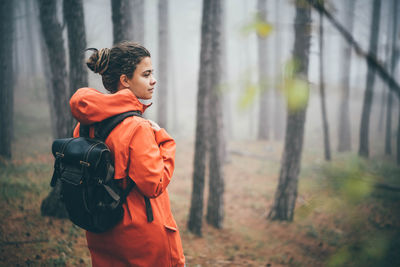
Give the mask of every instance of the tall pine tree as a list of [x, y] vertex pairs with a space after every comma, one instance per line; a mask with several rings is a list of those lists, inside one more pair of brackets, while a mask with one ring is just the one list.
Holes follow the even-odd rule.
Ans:
[[[304, 129], [309, 90], [307, 84], [306, 92], [301, 93], [307, 95], [307, 101], [293, 109], [288, 103], [288, 110], [284, 150], [281, 163], [279, 181], [275, 196], [273, 205], [269, 213], [268, 218], [275, 220], [286, 220], [291, 221], [293, 220], [295, 204], [297, 196], [298, 184], [298, 180], [301, 164], [301, 159], [303, 144]], [[294, 79], [308, 79], [308, 66], [309, 60], [311, 17], [310, 6], [302, 0], [296, 0], [296, 13], [294, 25], [295, 37], [293, 52], [293, 56], [295, 63]], [[300, 88], [287, 88], [290, 94], [290, 90], [297, 90]]]

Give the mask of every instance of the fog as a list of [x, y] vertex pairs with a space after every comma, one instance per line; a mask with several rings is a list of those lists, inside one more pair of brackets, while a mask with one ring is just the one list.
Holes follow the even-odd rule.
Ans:
[[[168, 103], [177, 103], [177, 105], [169, 105], [169, 115], [176, 114], [176, 122], [172, 121], [172, 116], [169, 116], [169, 127], [177, 138], [193, 138], [194, 134], [199, 64], [200, 53], [201, 1], [170, 0], [170, 39], [169, 86], [170, 90]], [[256, 1], [228, 0], [226, 4], [226, 30], [227, 42], [222, 46], [226, 49], [227, 61], [223, 67], [227, 74], [227, 88], [226, 93], [231, 102], [231, 111], [233, 122], [231, 136], [235, 139], [256, 138], [258, 110], [258, 102], [257, 97], [248, 107], [242, 108], [238, 104], [243, 94], [246, 81], [256, 84], [258, 76], [257, 61], [257, 38], [255, 32], [245, 34], [242, 29], [253, 21], [256, 11]], [[272, 85], [276, 76], [281, 75], [285, 64], [291, 57], [294, 35], [293, 31], [294, 5], [293, 1], [281, 1], [281, 9], [278, 19], [273, 1], [268, 1], [267, 20], [275, 28], [280, 27], [280, 55], [276, 54], [275, 41], [277, 34], [276, 29], [268, 36], [269, 62], [269, 73]], [[324, 22], [325, 38], [325, 76], [327, 89], [328, 111], [332, 140], [336, 139], [336, 126], [338, 118], [338, 99], [340, 91], [340, 67], [342, 63], [341, 50], [347, 43], [325, 18]], [[87, 39], [88, 47], [111, 47], [112, 41], [111, 7], [109, 1], [89, 1], [84, 1]], [[317, 12], [312, 12], [312, 36], [310, 54], [309, 80], [312, 85], [310, 102], [307, 114], [306, 132], [322, 132], [318, 88], [319, 83], [318, 48], [318, 32], [319, 18]], [[361, 102], [366, 80], [366, 61], [353, 52], [350, 75], [352, 107], [352, 133], [355, 140], [358, 135], [359, 120], [361, 112]], [[368, 50], [369, 33], [372, 1], [364, 0], [356, 3], [354, 22], [354, 37], [364, 50]], [[157, 76], [157, 0], [145, 1], [145, 46], [151, 51], [153, 63]], [[388, 89], [378, 78], [376, 82], [373, 121], [377, 119], [381, 96]], [[385, 59], [385, 42], [388, 31], [386, 19], [382, 19], [380, 37], [379, 57], [383, 63]], [[328, 8], [343, 23], [346, 12], [342, 1], [332, 1]], [[99, 75], [89, 73], [89, 86], [104, 90]], [[147, 112], [148, 117], [156, 120], [157, 96], [153, 100], [153, 105]], [[387, 1], [382, 1], [382, 18], [389, 12], [389, 5]], [[275, 64], [278, 55], [279, 69]], [[176, 102], [171, 100], [175, 96]], [[315, 136], [311, 135], [314, 141]]]
[[[200, 54], [201, 1], [170, 0], [169, 10], [170, 34], [170, 60], [168, 65], [169, 87], [168, 128], [176, 138], [193, 139], [194, 134]], [[225, 93], [230, 102], [229, 109], [224, 109], [231, 114], [233, 121], [228, 127], [232, 131], [229, 135], [234, 139], [255, 139], [258, 125], [258, 95], [253, 99], [250, 104], [244, 107], [239, 104], [244, 95], [246, 84], [257, 84], [258, 74], [257, 36], [255, 31], [245, 33], [243, 29], [253, 22], [257, 11], [255, 0], [249, 1], [230, 0], [225, 2], [226, 10], [226, 42], [223, 46], [227, 58], [223, 68], [227, 78]], [[268, 62], [270, 90], [275, 88], [275, 79], [282, 76], [285, 64], [291, 59], [294, 35], [293, 24], [295, 7], [293, 1], [280, 1], [280, 10], [277, 16], [274, 1], [268, 1], [267, 20], [273, 27], [272, 33], [267, 37], [268, 49]], [[324, 20], [325, 70], [329, 122], [331, 126], [331, 138], [334, 142], [336, 137], [340, 89], [340, 67], [342, 63], [341, 52], [346, 43], [334, 27], [326, 19]], [[107, 0], [85, 0], [84, 6], [87, 41], [87, 47], [103, 48], [112, 46], [111, 3]], [[309, 81], [311, 85], [311, 96], [307, 113], [306, 127], [306, 139], [309, 135], [314, 141], [316, 136], [307, 133], [322, 132], [321, 125], [319, 97], [318, 32], [319, 18], [317, 12], [312, 12], [311, 42], [309, 72]], [[23, 60], [34, 54], [37, 66], [35, 66], [36, 80], [43, 75], [40, 57], [39, 27], [35, 24], [30, 28], [36, 31], [27, 33], [23, 18], [17, 22], [17, 69], [21, 72], [28, 73], [28, 65]], [[357, 140], [362, 97], [365, 86], [367, 66], [364, 59], [356, 55], [353, 50], [350, 77], [351, 84], [352, 136]], [[147, 0], [145, 4], [145, 45], [151, 53], [156, 77], [158, 55], [157, 38], [158, 33], [157, 0]], [[363, 0], [356, 3], [353, 34], [355, 39], [366, 52], [368, 48], [372, 0]], [[379, 48], [378, 56], [381, 62], [385, 61], [386, 42], [388, 30], [385, 14], [389, 14], [389, 3], [383, 0]], [[376, 122], [383, 93], [387, 93], [387, 88], [378, 78], [375, 85], [374, 106], [372, 122]], [[333, 1], [327, 7], [342, 24], [346, 13], [343, 1]], [[89, 86], [105, 92], [100, 76], [89, 71]], [[146, 113], [149, 118], [156, 120], [157, 96], [155, 95], [152, 106]], [[276, 50], [276, 38], [280, 38], [279, 55]], [[26, 12], [20, 7], [18, 11], [22, 17]], [[29, 13], [37, 16], [37, 11], [30, 10]], [[59, 10], [60, 21], [63, 16]], [[67, 39], [65, 30], [63, 39]], [[273, 106], [271, 101], [271, 119]], [[17, 88], [25, 88], [23, 84]]]
[[[399, 168], [395, 164], [398, 153], [399, 94], [392, 93], [390, 141], [391, 154], [385, 152], [385, 141], [389, 86], [375, 71], [369, 131], [369, 156], [359, 154], [361, 121], [367, 82], [368, 65], [365, 56], [369, 52], [374, 0], [355, 0], [352, 36], [366, 54], [357, 54], [352, 48], [349, 76], [350, 80], [349, 111], [350, 117], [351, 149], [338, 153], [339, 134], [340, 112], [343, 87], [344, 51], [348, 44], [335, 26], [324, 15], [323, 22], [325, 98], [332, 160], [324, 160], [324, 137], [320, 88], [320, 15], [311, 7], [310, 42], [308, 76], [299, 78], [307, 86], [304, 144], [301, 126], [285, 133], [287, 112], [290, 108], [290, 94], [298, 89], [289, 76], [294, 60], [296, 0], [267, 0], [266, 21], [258, 21], [257, 0], [223, 0], [223, 28], [225, 39], [221, 45], [222, 71], [217, 74], [222, 82], [216, 86], [222, 96], [223, 121], [228, 155], [220, 166], [223, 187], [223, 212], [225, 219], [222, 229], [214, 229], [210, 223], [203, 223], [203, 238], [195, 238], [188, 224], [190, 214], [192, 186], [197, 172], [194, 162], [197, 97], [199, 86], [202, 0], [169, 0], [169, 42], [167, 118], [166, 129], [176, 141], [177, 149], [173, 179], [168, 186], [173, 213], [180, 230], [188, 266], [305, 266], [364, 266], [384, 266], [393, 259], [399, 262], [400, 216], [396, 209], [400, 203]], [[12, 155], [4, 161], [0, 153], [0, 217], [4, 222], [0, 237], [0, 260], [11, 266], [39, 262], [47, 266], [70, 266], [87, 266], [91, 261], [83, 231], [65, 221], [40, 215], [40, 204], [52, 189], [49, 185], [54, 161], [50, 148], [55, 136], [51, 120], [67, 112], [51, 113], [51, 74], [46, 64], [47, 48], [41, 31], [37, 1], [20, 0], [15, 2], [12, 61], [14, 105], [10, 113], [15, 125], [10, 124]], [[87, 48], [111, 48], [113, 44], [113, 26], [110, 0], [83, 0]], [[391, 73], [390, 64], [400, 46], [398, 30], [395, 47], [392, 46], [393, 25], [400, 27], [400, 19], [394, 20], [392, 6], [393, 1], [381, 1], [377, 61], [399, 83], [399, 66]], [[259, 68], [259, 25], [272, 30], [265, 36], [267, 67], [269, 139], [263, 141], [258, 135], [262, 86]], [[144, 46], [150, 51], [156, 79], [159, 75], [158, 0], [145, 0], [144, 5]], [[291, 196], [295, 219], [266, 218], [277, 202], [280, 182], [285, 179], [292, 181]], [[325, 1], [325, 8], [350, 32], [348, 0]], [[62, 27], [64, 47], [68, 54], [67, 24], [63, 19], [62, 0], [56, 0], [58, 20]], [[142, 101], [153, 104], [143, 116], [157, 122], [158, 92], [159, 81], [152, 100]], [[106, 93], [99, 75], [88, 70], [88, 86]], [[205, 170], [204, 203], [210, 193], [212, 171], [209, 163]], [[284, 158], [294, 154], [297, 161], [294, 165]], [[286, 146], [289, 140], [297, 140], [296, 149]], [[302, 124], [302, 118], [297, 117], [290, 125]], [[295, 102], [305, 97], [296, 93]], [[274, 133], [281, 124], [280, 137]], [[86, 60], [91, 52], [85, 52]]]

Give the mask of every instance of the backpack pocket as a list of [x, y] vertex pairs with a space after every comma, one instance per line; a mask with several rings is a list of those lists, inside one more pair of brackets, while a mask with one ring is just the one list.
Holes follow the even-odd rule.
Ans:
[[73, 166], [69, 166], [64, 168], [59, 172], [61, 173], [60, 178], [63, 182], [71, 184], [76, 186], [82, 184], [83, 180], [83, 172], [82, 168], [79, 169]]

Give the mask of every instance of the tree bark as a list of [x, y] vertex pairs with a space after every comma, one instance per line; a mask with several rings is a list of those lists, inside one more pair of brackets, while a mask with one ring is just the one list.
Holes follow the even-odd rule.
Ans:
[[[223, 131], [221, 131], [221, 138], [223, 154], [223, 162], [226, 163], [230, 161], [228, 150], [228, 141], [232, 135], [232, 127], [231, 104], [231, 97], [230, 90], [226, 87], [228, 84], [228, 75], [227, 68], [221, 68], [220, 72], [221, 74], [221, 82], [220, 82], [222, 90], [221, 95], [222, 102], [221, 106], [223, 107], [222, 112], [223, 116], [222, 123]], [[227, 21], [226, 10], [226, 6], [227, 2], [225, 0], [221, 0], [221, 37], [221, 49], [220, 56], [221, 66], [228, 66], [227, 49], [227, 34], [226, 25]]]
[[[276, 220], [283, 220], [292, 221], [293, 219], [295, 204], [297, 196], [298, 182], [298, 177], [300, 170], [306, 112], [307, 104], [295, 110], [288, 109], [287, 122], [284, 150], [282, 160], [278, 186], [275, 195], [274, 202], [268, 216], [269, 219]], [[310, 46], [311, 13], [309, 5], [304, 5], [303, 0], [296, 0], [296, 14], [294, 26], [295, 34], [295, 39], [293, 53], [293, 57], [299, 64], [297, 71], [295, 76], [307, 79], [308, 75], [309, 50]]]
[[[341, 76], [341, 98], [340, 102], [338, 118], [339, 122], [338, 129], [338, 151], [340, 152], [351, 151], [351, 129], [349, 111], [350, 85], [351, 58], [351, 46], [348, 44], [343, 44], [342, 57]], [[345, 24], [350, 33], [353, 31], [353, 25], [354, 9], [356, 0], [349, 0], [346, 7], [347, 13]]]
[[320, 95], [321, 107], [321, 111], [323, 126], [324, 145], [324, 149], [325, 159], [329, 161], [331, 158], [330, 142], [329, 133], [329, 127], [327, 118], [327, 114], [325, 96], [325, 91], [324, 68], [324, 45], [323, 20], [323, 16], [321, 12], [319, 12], [320, 23], [319, 28], [319, 49], [320, 53], [319, 62], [320, 72], [319, 70], [320, 80]]
[[[15, 54], [13, 56], [15, 59], [15, 63], [14, 65], [18, 71], [18, 74], [21, 75], [27, 76], [29, 72], [28, 67], [26, 63], [28, 61], [24, 58], [26, 57], [24, 43], [21, 39], [24, 39], [26, 35], [26, 28], [24, 24], [25, 14], [24, 6], [22, 1], [15, 1], [14, 6], [14, 20], [15, 18], [14, 25], [14, 32], [15, 36], [14, 49], [13, 49]], [[15, 76], [14, 78], [16, 79], [19, 77]], [[15, 52], [20, 51], [22, 52]]]
[[111, 0], [112, 15], [113, 29], [113, 43], [116, 44], [122, 41], [128, 41], [132, 39], [132, 29], [131, 0]]
[[[37, 45], [35, 36], [34, 35], [35, 31], [34, 28], [35, 26], [33, 17], [34, 9], [32, 5], [32, 1], [26, 0], [23, 3], [26, 16], [24, 20], [25, 24], [25, 26], [26, 36], [31, 48], [27, 56], [29, 63], [27, 64], [28, 66], [28, 73], [31, 79], [34, 75], [38, 73], [37, 66], [38, 61], [37, 60], [36, 45]], [[32, 89], [34, 85], [30, 84], [30, 86]]]
[[393, 96], [392, 92], [388, 92], [387, 97], [386, 116], [385, 143], [385, 154], [387, 155], [391, 155], [392, 151], [391, 146], [391, 140], [392, 120], [392, 104]]
[[396, 162], [397, 160], [397, 165], [399, 165], [400, 167], [400, 105], [399, 107], [398, 119], [397, 136], [397, 158]]
[[[385, 110], [386, 106], [385, 105], [387, 101], [388, 95], [388, 93], [384, 91], [384, 88], [387, 87], [383, 82], [382, 84], [383, 91], [381, 94], [381, 101], [380, 106], [378, 123], [378, 127], [377, 131], [380, 132], [382, 132], [384, 127], [384, 120]], [[388, 59], [390, 56], [390, 51], [386, 51], [386, 55]], [[387, 62], [384, 65], [387, 70], [389, 63], [388, 65]], [[387, 50], [389, 50], [388, 48]]]
[[82, 0], [63, 0], [63, 8], [64, 18], [66, 22], [68, 33], [69, 62], [69, 83], [70, 87], [69, 94], [70, 98], [75, 92], [75, 91], [81, 87], [88, 86], [88, 78], [87, 69], [84, 63], [85, 59], [85, 55], [84, 52], [86, 48], [86, 36], [84, 18], [84, 13]]
[[66, 55], [62, 33], [62, 29], [60, 24], [57, 19], [56, 2], [51, 0], [38, 0], [40, 15], [41, 28], [43, 33], [43, 37], [46, 45], [51, 73], [51, 81], [54, 98], [51, 104], [51, 112], [54, 112], [56, 120], [56, 138], [61, 138], [70, 136], [72, 132], [70, 123], [72, 119], [72, 116], [69, 107], [69, 102], [67, 86]]
[[134, 0], [133, 3], [133, 15], [132, 19], [133, 27], [133, 40], [141, 44], [144, 44], [144, 36], [145, 22], [144, 18], [145, 10], [145, 4], [144, 0]]
[[[270, 101], [269, 96], [269, 89], [267, 85], [268, 67], [267, 68], [268, 57], [267, 53], [268, 50], [266, 37], [258, 35], [257, 37], [258, 51], [258, 68], [260, 93], [258, 131], [258, 140], [268, 140], [270, 127], [269, 114]], [[267, 4], [266, 0], [257, 0], [257, 7], [258, 15], [262, 21], [266, 21], [267, 17]]]
[[[399, 9], [399, 5], [397, 0], [392, 1], [391, 9], [393, 12], [392, 22], [393, 20], [392, 29], [392, 35], [391, 42], [392, 40], [391, 49], [392, 53], [391, 54], [390, 71], [392, 76], [394, 76], [397, 63], [398, 59], [397, 40], [397, 36], [400, 22], [398, 14]], [[385, 154], [389, 155], [392, 153], [391, 148], [391, 141], [392, 137], [391, 133], [392, 129], [392, 108], [393, 94], [390, 90], [387, 95], [388, 99], [387, 99], [386, 122], [385, 146]]]
[[[50, 69], [52, 96], [51, 109], [50, 109], [54, 116], [56, 124], [56, 138], [61, 138], [70, 136], [72, 132], [71, 125], [72, 117], [68, 103], [68, 92], [66, 82], [66, 76], [67, 78], [65, 52], [61, 26], [57, 20], [57, 14], [56, 1], [48, 0], [38, 0], [40, 15], [40, 19], [43, 36], [48, 54], [48, 61]], [[60, 201], [57, 189], [53, 189], [45, 200], [44, 199], [41, 205], [41, 211], [43, 216], [54, 216], [67, 219], [68, 215], [62, 202]]]
[[212, 3], [212, 35], [211, 68], [210, 84], [209, 105], [210, 132], [209, 139], [210, 143], [209, 172], [209, 189], [207, 213], [207, 222], [217, 228], [222, 228], [224, 216], [224, 203], [223, 199], [224, 187], [223, 162], [224, 150], [223, 135], [222, 114], [220, 85], [221, 81], [221, 18], [222, 11], [221, 0], [214, 0]]
[[[360, 128], [359, 156], [368, 157], [369, 155], [369, 128], [371, 108], [373, 100], [373, 92], [375, 77], [375, 68], [370, 64], [368, 64], [366, 87], [363, 104], [361, 121]], [[376, 55], [378, 46], [379, 27], [380, 17], [380, 10], [381, 4], [380, 0], [374, 0], [373, 5], [371, 29], [370, 38], [370, 46], [369, 50], [371, 54]]]
[[193, 180], [191, 201], [191, 205], [189, 214], [188, 227], [189, 231], [199, 236], [202, 236], [202, 226], [203, 206], [206, 162], [207, 142], [207, 126], [206, 113], [210, 83], [209, 77], [211, 73], [211, 55], [212, 27], [211, 23], [212, 3], [213, 0], [203, 0], [201, 36], [200, 67], [198, 85], [197, 104], [196, 127], [195, 149], [194, 162]]
[[282, 140], [284, 135], [285, 117], [285, 110], [282, 95], [279, 87], [282, 81], [282, 69], [281, 62], [282, 52], [281, 54], [282, 46], [282, 32], [281, 28], [279, 24], [281, 23], [282, 19], [280, 15], [280, 6], [281, 0], [275, 0], [275, 20], [276, 24], [275, 29], [275, 74], [274, 97], [274, 105], [273, 118], [274, 122], [273, 131], [275, 140]]
[[59, 180], [56, 185], [51, 191], [47, 197], [42, 201], [40, 209], [41, 209], [41, 215], [44, 216], [50, 216], [58, 218], [69, 218], [69, 216], [67, 212], [64, 204], [60, 198], [61, 190], [61, 183]]
[[0, 45], [0, 158], [11, 159], [12, 155], [12, 151], [13, 125], [13, 108], [14, 96], [13, 91], [14, 87], [13, 74], [13, 65], [14, 31], [15, 18], [14, 17], [14, 1], [4, 1], [0, 6], [0, 36], [1, 40]]
[[53, 93], [50, 62], [48, 50], [44, 39], [43, 32], [40, 28], [40, 14], [38, 1], [33, 1], [33, 7], [38, 18], [34, 22], [38, 24], [38, 32], [40, 59], [41, 66], [43, 71], [42, 72], [43, 78], [45, 82], [47, 100], [49, 104], [50, 114], [50, 122], [51, 126], [52, 136], [55, 140], [57, 137], [57, 117], [53, 109], [54, 98]]
[[159, 81], [157, 99], [158, 99], [157, 108], [157, 116], [159, 125], [164, 128], [167, 128], [168, 110], [167, 106], [168, 98], [168, 68], [167, 64], [169, 60], [168, 57], [169, 46], [168, 5], [168, 0], [159, 0], [158, 5], [158, 15], [159, 19], [158, 36], [158, 63]]

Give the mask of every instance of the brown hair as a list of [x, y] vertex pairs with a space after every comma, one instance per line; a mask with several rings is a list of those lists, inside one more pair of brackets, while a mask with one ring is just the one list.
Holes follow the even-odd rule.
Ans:
[[125, 41], [114, 45], [111, 49], [105, 48], [99, 50], [95, 48], [91, 48], [85, 49], [93, 51], [93, 53], [87, 61], [86, 64], [93, 72], [98, 73], [102, 76], [102, 81], [104, 86], [109, 92], [114, 93], [118, 90], [118, 83], [121, 75], [125, 74], [130, 79], [135, 71], [137, 64], [139, 64], [143, 58], [150, 57], [150, 53], [148, 50], [138, 43]]

